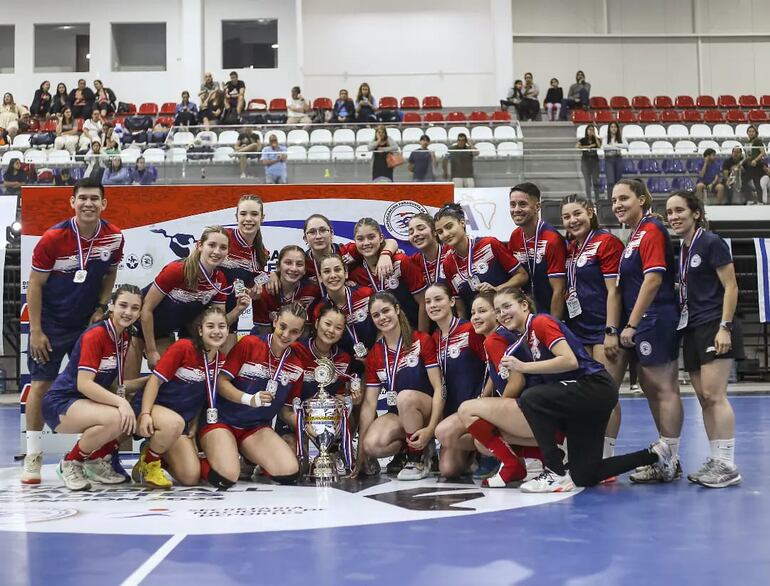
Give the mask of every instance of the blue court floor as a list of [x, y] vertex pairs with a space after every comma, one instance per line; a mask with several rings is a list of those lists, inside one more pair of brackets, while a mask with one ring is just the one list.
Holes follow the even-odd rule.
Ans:
[[[155, 492], [124, 486], [74, 496], [61, 488], [51, 465], [44, 467], [44, 484], [35, 488], [18, 486], [19, 465], [11, 460], [18, 449], [18, 411], [9, 407], [0, 410], [0, 585], [214, 585], [435, 585], [449, 586], [570, 585], [770, 585], [770, 502], [766, 490], [770, 476], [770, 396], [733, 396], [737, 420], [737, 460], [745, 480], [741, 486], [722, 490], [708, 490], [681, 480], [668, 485], [632, 486], [625, 476], [619, 483], [566, 495], [530, 496], [513, 489], [485, 490], [470, 484], [437, 484], [435, 478], [412, 484], [383, 479], [380, 483], [346, 484], [338, 488], [290, 487], [243, 483], [224, 495], [207, 488]], [[655, 436], [645, 400], [624, 398], [619, 453], [647, 445]], [[709, 451], [696, 399], [685, 398], [686, 417], [681, 456], [686, 475], [701, 464]]]

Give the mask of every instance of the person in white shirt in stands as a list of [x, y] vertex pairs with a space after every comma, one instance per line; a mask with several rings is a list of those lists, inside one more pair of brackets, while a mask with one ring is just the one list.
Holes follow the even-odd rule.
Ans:
[[262, 148], [261, 162], [265, 167], [265, 173], [266, 183], [271, 184], [283, 184], [287, 183], [286, 147], [278, 144], [278, 140], [275, 134], [268, 135], [268, 145]]
[[307, 100], [303, 97], [299, 86], [294, 86], [291, 90], [291, 97], [287, 107], [288, 111], [287, 124], [308, 124], [312, 122], [308, 114], [310, 110], [310, 106]]
[[82, 130], [81, 141], [85, 146], [85, 149], [93, 140], [101, 140], [101, 135], [103, 128], [102, 116], [98, 109], [94, 109], [89, 119], [84, 122]]

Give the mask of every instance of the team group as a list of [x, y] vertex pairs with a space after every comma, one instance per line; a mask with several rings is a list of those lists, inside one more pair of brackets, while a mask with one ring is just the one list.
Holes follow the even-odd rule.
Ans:
[[[506, 245], [493, 237], [468, 237], [462, 207], [448, 203], [433, 216], [420, 212], [409, 220], [409, 240], [418, 252], [406, 256], [371, 217], [357, 221], [353, 243], [335, 244], [333, 225], [324, 215], [312, 214], [304, 223], [304, 243], [281, 248], [276, 271], [266, 272], [268, 253], [262, 238], [263, 202], [255, 195], [243, 195], [237, 204], [234, 228], [207, 227], [187, 258], [168, 263], [146, 288], [114, 284], [124, 242], [120, 228], [102, 218], [108, 204], [101, 185], [88, 179], [77, 183], [70, 201], [75, 215], [48, 229], [35, 246], [27, 294], [29, 329], [28, 363], [32, 381], [26, 404], [27, 448], [21, 483], [38, 484], [41, 479], [43, 422], [58, 433], [82, 434], [57, 467], [59, 477], [71, 490], [88, 490], [93, 482], [116, 484], [129, 480], [118, 459], [118, 442], [129, 436], [147, 437], [130, 477], [151, 486], [194, 485], [203, 480], [222, 490], [258, 472], [281, 484], [295, 484], [306, 468], [307, 440], [297, 433], [298, 405], [319, 391], [313, 373], [320, 357], [333, 360], [337, 376], [327, 391], [346, 397], [350, 436], [359, 438], [351, 461], [338, 457], [336, 465], [355, 476], [380, 474], [378, 459], [393, 456], [386, 471], [404, 481], [426, 478], [436, 464], [442, 477], [456, 479], [489, 466], [483, 487], [519, 487], [524, 492], [560, 492], [613, 480], [630, 470], [633, 483], [670, 482], [683, 474], [678, 455], [683, 416], [678, 381], [679, 348], [700, 402], [711, 455], [688, 480], [714, 489], [741, 483], [734, 460], [734, 416], [726, 394], [733, 357], [731, 336], [738, 289], [727, 243], [707, 229], [703, 203], [691, 192], [674, 192], [667, 201], [667, 221], [682, 243], [678, 261], [663, 219], [651, 212], [652, 199], [643, 182], [621, 179], [611, 192], [614, 214], [632, 232], [626, 245], [599, 224], [591, 202], [576, 194], [563, 200], [562, 217], [568, 239], [539, 217], [540, 191], [532, 182], [515, 185], [510, 192], [510, 211], [515, 227]], [[613, 453], [621, 422], [617, 391], [629, 364], [637, 373], [660, 437], [647, 448], [621, 456]], [[237, 318], [251, 305], [254, 327], [249, 335], [236, 339]], [[143, 357], [153, 374], [139, 376]]]

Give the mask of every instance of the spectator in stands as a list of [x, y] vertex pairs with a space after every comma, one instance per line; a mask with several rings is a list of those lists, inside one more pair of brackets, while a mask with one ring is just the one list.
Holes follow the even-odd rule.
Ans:
[[145, 158], [141, 156], [137, 158], [134, 169], [131, 170], [131, 183], [142, 185], [149, 185], [154, 184], [157, 180], [158, 172], [156, 167], [152, 166], [147, 166]]
[[109, 166], [105, 171], [101, 182], [105, 185], [129, 185], [132, 181], [132, 176], [130, 171], [128, 168], [123, 166], [121, 158], [118, 156], [113, 156], [110, 160]]
[[588, 107], [591, 87], [591, 84], [585, 81], [585, 76], [583, 70], [578, 70], [576, 74], [576, 82], [570, 86], [569, 90], [561, 111], [561, 120], [567, 120], [571, 110], [576, 109], [584, 109]]
[[65, 167], [59, 170], [54, 176], [54, 185], [59, 186], [73, 186], [76, 182], [75, 178], [71, 174], [70, 169]]
[[4, 93], [2, 104], [0, 104], [0, 127], [4, 128], [7, 132], [11, 141], [18, 131], [18, 123], [22, 109], [15, 103], [14, 96], [10, 93]]
[[[146, 143], [148, 140], [148, 133], [152, 127], [152, 120], [149, 116], [143, 115], [134, 115], [126, 118], [124, 122], [124, 131], [122, 137], [123, 144], [140, 143]], [[105, 142], [105, 146], [108, 144]]]
[[717, 204], [723, 204], [725, 199], [725, 187], [722, 181], [721, 165], [717, 160], [717, 152], [712, 148], [707, 148], [703, 154], [703, 163], [696, 182], [696, 194], [704, 203], [708, 203], [708, 194], [712, 193], [716, 195]]
[[584, 137], [577, 142], [576, 148], [582, 150], [581, 165], [581, 169], [584, 181], [586, 196], [589, 201], [594, 201], [599, 199], [599, 166], [600, 168], [598, 149], [602, 147], [602, 142], [597, 133], [594, 125], [590, 124], [586, 126]]
[[104, 149], [103, 151], [106, 156], [119, 156], [121, 148], [120, 147], [120, 143], [114, 138], [107, 140], [104, 144]]
[[244, 126], [236, 141], [234, 148], [239, 160], [240, 174], [240, 178], [246, 178], [246, 171], [248, 159], [258, 157], [262, 148], [262, 144], [259, 135], [254, 133], [251, 126]]
[[56, 92], [52, 98], [50, 109], [50, 114], [55, 115], [61, 114], [65, 107], [67, 107], [69, 102], [69, 96], [66, 85], [60, 82], [57, 86]]
[[725, 195], [726, 203], [731, 204], [738, 204], [736, 193], [742, 189], [742, 172], [744, 159], [742, 147], [738, 146], [732, 149], [731, 154], [722, 164], [722, 181], [725, 187]]
[[524, 85], [522, 89], [523, 97], [520, 111], [522, 115], [519, 119], [523, 120], [537, 120], [540, 114], [539, 93], [539, 87], [534, 83], [532, 73], [527, 72], [524, 76]]
[[176, 107], [176, 114], [174, 124], [178, 126], [188, 126], [193, 125], [197, 122], [198, 116], [198, 109], [196, 104], [190, 101], [190, 93], [186, 90], [181, 93], [181, 102]]
[[116, 109], [116, 96], [112, 89], [104, 87], [101, 80], [94, 80], [95, 96], [95, 101], [96, 109], [100, 111], [102, 118], [106, 118], [109, 114], [115, 113]]
[[13, 194], [19, 194], [21, 186], [27, 183], [27, 175], [23, 168], [21, 159], [17, 158], [11, 159], [3, 177], [6, 193]]
[[376, 114], [377, 104], [377, 100], [371, 93], [369, 84], [364, 82], [360, 85], [355, 103], [356, 121], [365, 123], [375, 121], [377, 120]]
[[623, 140], [621, 128], [617, 122], [610, 122], [608, 129], [608, 134], [607, 139], [603, 147], [605, 158], [605, 171], [607, 182], [607, 190], [608, 198], [611, 197], [614, 185], [622, 178], [624, 165], [622, 153], [628, 146], [624, 138]]
[[[233, 71], [229, 75], [229, 81], [224, 85], [225, 99], [225, 111], [235, 110], [235, 117], [239, 118], [245, 107], [245, 83], [241, 80], [239, 80], [237, 72]], [[226, 112], [225, 117], [229, 116]]]
[[283, 184], [287, 183], [287, 148], [283, 145], [279, 145], [277, 136], [272, 132], [268, 137], [268, 144], [262, 149], [261, 164], [265, 166], [265, 173], [266, 183], [271, 184]]
[[90, 118], [95, 99], [95, 95], [91, 89], [87, 87], [85, 79], [79, 79], [77, 87], [69, 93], [68, 103], [72, 110], [72, 113], [75, 118], [81, 118], [86, 119]]
[[104, 164], [105, 158], [101, 148], [102, 146], [100, 141], [93, 141], [89, 151], [84, 157], [86, 168], [84, 172], [84, 177], [88, 177], [96, 179], [101, 182], [104, 171]]
[[56, 137], [54, 143], [54, 148], [59, 150], [64, 149], [73, 154], [80, 148], [84, 149], [88, 148], [89, 141], [86, 136], [81, 145], [81, 137], [78, 122], [74, 117], [71, 107], [66, 107], [58, 118], [57, 124]]
[[443, 162], [444, 179], [450, 178], [447, 168], [448, 162], [451, 167], [451, 178], [456, 187], [465, 188], [471, 188], [475, 187], [474, 171], [473, 157], [477, 156], [478, 152], [465, 133], [459, 133], [457, 141], [449, 147], [449, 151]]
[[204, 79], [198, 94], [200, 104], [203, 104], [208, 101], [212, 93], [216, 91], [221, 91], [220, 83], [213, 80], [213, 76], [210, 72], [204, 73]]
[[506, 111], [512, 106], [516, 109], [518, 119], [522, 118], [521, 108], [523, 99], [523, 81], [519, 79], [514, 81], [513, 87], [509, 90], [505, 100], [500, 100], [501, 110]]
[[98, 140], [102, 138], [103, 126], [102, 116], [99, 109], [94, 109], [89, 119], [84, 122], [82, 129], [82, 138], [87, 140], [89, 145], [94, 140]]
[[333, 110], [333, 121], [338, 122], [346, 122], [351, 121], [354, 119], [356, 112], [355, 104], [349, 97], [347, 89], [341, 89], [339, 92], [339, 96], [334, 105]]
[[151, 129], [148, 133], [148, 143], [157, 144], [161, 144], [165, 142], [169, 132], [170, 128], [164, 118], [157, 118], [155, 121]]
[[9, 145], [9, 141], [7, 132], [4, 128], [0, 127], [0, 147], [8, 146]]
[[408, 161], [408, 169], [413, 175], [413, 181], [418, 182], [431, 182], [435, 181], [434, 168], [436, 161], [435, 153], [428, 148], [430, 141], [430, 137], [424, 134], [419, 139], [420, 148], [411, 152]]
[[36, 134], [40, 129], [40, 125], [38, 119], [33, 119], [29, 111], [22, 109], [20, 115], [18, 126], [18, 134]]
[[394, 166], [389, 162], [388, 155], [399, 151], [397, 144], [393, 138], [388, 135], [384, 125], [378, 125], [375, 130], [375, 139], [369, 143], [368, 150], [373, 151], [372, 164], [372, 179], [375, 181], [393, 181]]
[[201, 109], [199, 113], [200, 121], [207, 129], [213, 124], [217, 124], [221, 119], [224, 109], [224, 93], [220, 90], [216, 90], [210, 93], [209, 93], [206, 101], [201, 103]]
[[120, 144], [121, 140], [121, 136], [111, 124], [105, 122], [103, 124], [101, 137], [96, 138], [103, 144], [107, 144], [108, 141], [115, 140]]
[[767, 165], [764, 160], [766, 153], [763, 141], [758, 135], [757, 129], [754, 125], [750, 125], [747, 130], [747, 139], [748, 144], [744, 147], [745, 156], [743, 174], [743, 191], [745, 200], [747, 205], [756, 205], [762, 192], [761, 179], [765, 174]]
[[563, 91], [559, 84], [559, 80], [553, 77], [550, 81], [550, 85], [544, 103], [549, 121], [560, 120], [560, 112], [563, 100]]
[[47, 80], [42, 82], [38, 90], [35, 91], [30, 110], [32, 115], [38, 118], [46, 118], [51, 110], [52, 97], [50, 93], [50, 81]]
[[287, 105], [288, 112], [287, 123], [290, 124], [309, 124], [311, 120], [308, 114], [310, 111], [310, 105], [306, 99], [302, 96], [301, 91], [299, 86], [294, 86], [291, 90], [291, 95]]

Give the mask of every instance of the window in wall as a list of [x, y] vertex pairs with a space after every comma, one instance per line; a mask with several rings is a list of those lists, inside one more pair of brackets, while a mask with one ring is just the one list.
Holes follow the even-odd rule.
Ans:
[[90, 24], [34, 24], [34, 72], [88, 72], [90, 68]]
[[0, 26], [0, 73], [14, 73], [14, 54], [15, 32], [15, 27], [12, 25], [5, 26]]
[[112, 23], [112, 71], [166, 71], [166, 23]]
[[222, 43], [223, 69], [277, 69], [278, 51], [277, 19], [265, 19], [254, 20], [222, 21]]

